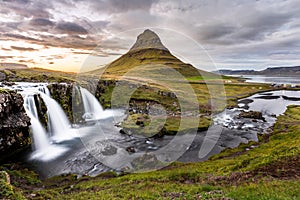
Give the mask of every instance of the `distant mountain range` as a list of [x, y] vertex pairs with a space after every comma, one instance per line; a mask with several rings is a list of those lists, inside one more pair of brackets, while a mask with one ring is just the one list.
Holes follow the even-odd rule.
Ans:
[[214, 73], [217, 73], [223, 75], [259, 75], [278, 76], [300, 76], [300, 66], [296, 66], [292, 67], [270, 67], [264, 70], [259, 71], [253, 70], [222, 70], [214, 71]]
[[0, 69], [24, 69], [28, 68], [27, 65], [15, 63], [0, 63]]

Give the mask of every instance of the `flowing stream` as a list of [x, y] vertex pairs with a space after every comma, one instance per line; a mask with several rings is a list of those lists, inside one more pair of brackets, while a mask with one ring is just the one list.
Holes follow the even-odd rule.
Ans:
[[[45, 83], [18, 83], [7, 88], [19, 91], [24, 96], [24, 106], [27, 113], [31, 120], [31, 125], [33, 144], [33, 149], [29, 157], [32, 163], [43, 177], [49, 177], [60, 174], [71, 173], [82, 175], [86, 174], [93, 176], [108, 170], [121, 171], [132, 168], [139, 165], [138, 161], [147, 157], [146, 164], [151, 166], [148, 160], [161, 162], [175, 159], [182, 162], [194, 162], [204, 160], [226, 148], [232, 148], [238, 146], [241, 142], [256, 141], [258, 133], [268, 133], [275, 122], [277, 117], [285, 111], [288, 105], [300, 105], [300, 91], [285, 91], [283, 90], [259, 93], [247, 98], [239, 100], [237, 108], [231, 109], [227, 109], [223, 112], [213, 116], [214, 124], [210, 127], [209, 132], [205, 131], [199, 132], [195, 135], [189, 133], [181, 134], [175, 136], [165, 136], [161, 138], [147, 138], [137, 137], [120, 133], [121, 128], [117, 126], [126, 116], [122, 110], [104, 110], [95, 97], [87, 90], [83, 88], [77, 89], [77, 95], [81, 95], [84, 112], [82, 117], [87, 122], [79, 125], [71, 124], [60, 105], [53, 99]], [[35, 95], [39, 95], [44, 102], [47, 108], [48, 123], [46, 127], [40, 122], [36, 102]], [[210, 134], [210, 140], [205, 141], [216, 141], [214, 146], [205, 157], [199, 157], [199, 151], [208, 134]], [[244, 118], [240, 117], [240, 112], [248, 112], [252, 110], [262, 112], [263, 119], [258, 119]], [[174, 152], [182, 152], [182, 156], [174, 158]], [[161, 151], [160, 155], [154, 153]]]

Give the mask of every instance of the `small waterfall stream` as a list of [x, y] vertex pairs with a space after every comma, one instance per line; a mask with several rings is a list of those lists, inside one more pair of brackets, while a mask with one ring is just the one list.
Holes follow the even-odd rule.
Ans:
[[34, 146], [34, 150], [41, 150], [46, 147], [46, 148], [50, 146], [50, 144], [46, 131], [43, 127], [39, 120], [38, 121], [38, 116], [36, 107], [34, 97], [33, 95], [29, 95], [25, 96], [25, 102], [24, 104], [25, 110], [28, 116], [30, 117], [31, 121], [31, 128], [34, 134], [33, 135]]
[[31, 125], [30, 127], [32, 131], [33, 143], [33, 150], [34, 150], [31, 156], [31, 159], [36, 159], [46, 161], [54, 159], [58, 156], [68, 150], [64, 147], [60, 147], [56, 145], [52, 144], [48, 136], [47, 135], [46, 131], [40, 122], [38, 118], [38, 115], [35, 102], [34, 95], [28, 94], [24, 97], [24, 107], [27, 114], [30, 117], [31, 121]]
[[119, 116], [124, 114], [116, 110], [108, 110], [110, 109], [105, 110], [104, 111], [101, 105], [95, 96], [86, 89], [81, 87], [80, 88], [81, 97], [84, 109], [84, 114], [82, 117], [87, 121], [97, 120], [104, 119], [114, 116]]
[[53, 138], [52, 139], [56, 141], [62, 141], [64, 140], [73, 139], [75, 135], [75, 132], [71, 129], [71, 124], [63, 110], [59, 104], [53, 99], [47, 95], [43, 94], [45, 93], [40, 93], [41, 96], [47, 107], [48, 111], [47, 110], [48, 122], [48, 128], [49, 132]]
[[94, 120], [100, 118], [103, 111], [103, 109], [99, 102], [98, 101], [95, 97], [95, 96], [91, 94], [88, 90], [84, 88], [80, 88], [81, 94], [82, 99], [85, 113], [83, 117], [84, 118], [87, 120]]

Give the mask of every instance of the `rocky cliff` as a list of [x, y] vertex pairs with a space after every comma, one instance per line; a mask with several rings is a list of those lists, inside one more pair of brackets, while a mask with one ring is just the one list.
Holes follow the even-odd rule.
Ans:
[[135, 51], [145, 49], [158, 49], [162, 50], [169, 51], [162, 43], [158, 35], [154, 32], [148, 29], [146, 29], [143, 33], [138, 36], [136, 41], [135, 43], [130, 50], [131, 51]]
[[31, 144], [29, 130], [30, 122], [30, 118], [26, 114], [23, 105], [23, 99], [21, 95], [16, 93], [17, 92], [2, 90], [0, 88], [0, 161], [13, 154], [27, 147]]

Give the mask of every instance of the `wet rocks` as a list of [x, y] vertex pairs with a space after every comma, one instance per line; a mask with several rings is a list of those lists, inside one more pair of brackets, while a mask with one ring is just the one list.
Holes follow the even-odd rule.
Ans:
[[113, 155], [117, 153], [117, 148], [111, 145], [107, 146], [102, 150], [104, 151], [101, 151], [101, 154], [105, 156], [109, 156]]
[[77, 101], [73, 101], [72, 97], [73, 91], [73, 84], [65, 83], [52, 83], [48, 85], [48, 88], [52, 98], [56, 100], [58, 102], [65, 112], [70, 120], [71, 121], [76, 122], [80, 121], [83, 114], [80, 109], [82, 107], [78, 107], [78, 109], [76, 109], [76, 112], [72, 112], [76, 105], [75, 102]]
[[281, 97], [278, 95], [274, 95], [270, 96], [266, 95], [261, 95], [263, 96], [254, 97], [257, 99], [264, 99], [269, 100], [278, 99]]
[[293, 101], [300, 101], [300, 98], [298, 97], [290, 97], [283, 95], [282, 94], [282, 98], [286, 100]]
[[2, 72], [0, 72], [0, 81], [2, 81], [6, 80], [6, 74]]
[[23, 105], [23, 99], [21, 95], [15, 92], [11, 91], [0, 91], [0, 160], [4, 159], [9, 156], [19, 151], [20, 150], [29, 146], [31, 142], [29, 133], [30, 119], [26, 114]]
[[168, 97], [172, 98], [176, 98], [176, 94], [174, 92], [170, 92], [164, 91], [159, 90], [158, 93], [159, 95]]
[[145, 154], [141, 156], [134, 159], [131, 163], [133, 169], [138, 170], [152, 170], [158, 167], [160, 163], [156, 156], [152, 154]]
[[130, 146], [131, 147], [127, 147], [126, 150], [127, 152], [131, 153], [135, 153], [136, 151], [134, 147]]
[[266, 121], [261, 112], [255, 111], [251, 111], [245, 112], [247, 111], [242, 111], [238, 116], [238, 118], [249, 118], [253, 119]]

